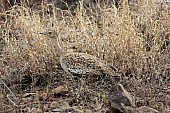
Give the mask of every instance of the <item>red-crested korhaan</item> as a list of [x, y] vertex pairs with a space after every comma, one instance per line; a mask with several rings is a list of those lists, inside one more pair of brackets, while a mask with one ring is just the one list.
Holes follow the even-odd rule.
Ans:
[[119, 75], [114, 71], [116, 71], [114, 67], [108, 65], [98, 58], [92, 55], [87, 54], [85, 53], [67, 52], [62, 49], [59, 43], [59, 37], [58, 33], [54, 30], [48, 30], [50, 31], [42, 32], [40, 33], [52, 39], [53, 42], [55, 42], [55, 46], [56, 46], [57, 53], [60, 57], [60, 63], [63, 70], [73, 75], [109, 75], [117, 77], [119, 77]]

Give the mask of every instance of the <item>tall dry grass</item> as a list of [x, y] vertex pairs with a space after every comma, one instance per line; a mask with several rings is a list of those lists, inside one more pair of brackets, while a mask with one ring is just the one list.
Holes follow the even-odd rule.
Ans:
[[[169, 5], [163, 2], [159, 2], [144, 0], [146, 1], [140, 1], [133, 3], [129, 6], [125, 0], [118, 10], [115, 6], [111, 7], [104, 5], [97, 4], [100, 10], [95, 11], [95, 13], [90, 10], [85, 9], [81, 3], [75, 10], [75, 14], [74, 16], [70, 10], [64, 11], [57, 8], [52, 4], [48, 4], [44, 5], [42, 10], [35, 10], [22, 6], [15, 6], [5, 14], [7, 19], [1, 24], [1, 41], [3, 44], [1, 53], [0, 62], [1, 62], [0, 69], [1, 79], [5, 81], [11, 89], [15, 87], [20, 90], [13, 90], [15, 93], [23, 91], [19, 87], [29, 90], [35, 91], [34, 87], [38, 84], [37, 80], [48, 85], [52, 83], [54, 78], [61, 73], [56, 70], [61, 70], [58, 60], [58, 57], [55, 52], [55, 48], [53, 42], [47, 37], [41, 35], [38, 33], [44, 31], [47, 29], [54, 29], [59, 33], [61, 40], [61, 45], [65, 51], [84, 52], [96, 56], [117, 68], [122, 75], [122, 80], [121, 82], [127, 89], [135, 97], [137, 106], [146, 105], [150, 106], [164, 113], [168, 112], [168, 98], [165, 94], [165, 90], [170, 87], [169, 81], [170, 69], [170, 25], [170, 9]], [[103, 100], [99, 100], [102, 102], [97, 104], [101, 111], [102, 111]], [[2, 101], [1, 106], [6, 101]], [[38, 79], [43, 77], [42, 81]], [[91, 111], [95, 111], [92, 107]], [[5, 93], [2, 90], [1, 93]]]

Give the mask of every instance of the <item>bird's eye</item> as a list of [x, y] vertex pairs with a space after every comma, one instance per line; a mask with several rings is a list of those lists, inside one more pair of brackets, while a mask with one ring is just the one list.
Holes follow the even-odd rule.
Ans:
[[52, 32], [49, 32], [49, 34], [52, 34]]

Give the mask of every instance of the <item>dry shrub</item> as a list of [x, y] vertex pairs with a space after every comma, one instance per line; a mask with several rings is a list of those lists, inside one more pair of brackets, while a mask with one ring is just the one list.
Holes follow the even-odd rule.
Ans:
[[[8, 76], [13, 78], [15, 78], [11, 80], [19, 79], [18, 80], [24, 76], [35, 76], [39, 75], [40, 76], [47, 75], [52, 65], [53, 64], [57, 63], [55, 59], [55, 55], [53, 53], [54, 48], [55, 47], [51, 46], [51, 42], [46, 38], [39, 35], [39, 31], [44, 31], [43, 26], [41, 22], [41, 20], [39, 16], [32, 13], [29, 14], [29, 13], [28, 9], [24, 8], [22, 10], [21, 6], [20, 8], [15, 10], [12, 15], [9, 15], [14, 18], [6, 22], [5, 28], [6, 27], [7, 27], [4, 31], [4, 39], [6, 43], [5, 47], [3, 48], [2, 57], [2, 67], [1, 67], [3, 71], [3, 75]], [[16, 15], [20, 15], [17, 18]]]
[[[76, 10], [76, 15], [73, 16], [70, 11], [62, 11], [56, 8], [52, 5], [48, 5], [52, 8], [51, 12], [47, 12], [48, 7], [41, 11], [43, 15], [39, 16], [28, 8], [19, 7], [12, 12], [11, 13], [12, 20], [5, 21], [4, 30], [2, 30], [3, 38], [6, 43], [1, 54], [1, 65], [0, 70], [1, 74], [1, 78], [15, 81], [16, 80], [22, 81], [22, 76], [31, 76], [31, 78], [36, 78], [39, 76], [45, 76], [49, 79], [54, 79], [58, 74], [56, 66], [59, 67], [58, 58], [55, 52], [55, 49], [52, 42], [48, 38], [38, 34], [38, 33], [47, 29], [55, 29], [59, 34], [61, 42], [61, 46], [67, 51], [85, 52], [89, 54], [94, 55], [118, 68], [122, 74], [122, 79], [121, 83], [135, 96], [137, 105], [139, 106], [143, 105], [147, 105], [158, 109], [162, 112], [164, 112], [168, 106], [166, 100], [167, 98], [164, 92], [168, 87], [170, 69], [169, 65], [170, 63], [169, 42], [170, 44], [169, 31], [170, 20], [169, 13], [169, 6], [164, 2], [157, 3], [153, 1], [139, 1], [129, 6], [127, 5], [127, 1], [124, 1], [120, 9], [98, 4], [99, 10], [95, 15], [93, 11], [87, 13], [92, 14], [94, 16], [87, 15], [86, 9], [84, 8], [82, 3]], [[88, 89], [89, 87], [84, 85], [81, 93], [82, 94], [73, 93], [82, 97], [75, 101], [78, 103], [82, 101], [89, 105], [86, 108], [96, 112], [101, 111], [106, 111], [103, 98], [108, 93], [101, 90], [101, 92], [94, 88]], [[64, 83], [68, 83], [74, 92], [79, 86], [75, 85], [74, 81], [65, 80]], [[100, 100], [90, 100], [91, 95], [93, 97], [99, 95], [99, 97], [95, 97]], [[133, 10], [134, 6], [137, 10]], [[89, 97], [87, 101], [85, 97]], [[87, 84], [90, 86], [86, 80]], [[96, 104], [97, 102], [98, 110]]]

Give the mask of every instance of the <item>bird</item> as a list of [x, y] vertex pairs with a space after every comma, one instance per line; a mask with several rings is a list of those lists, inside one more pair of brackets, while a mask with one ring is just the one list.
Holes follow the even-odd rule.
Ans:
[[60, 59], [60, 64], [64, 71], [73, 75], [108, 75], [117, 77], [121, 77], [116, 73], [116, 68], [115, 68], [112, 66], [107, 64], [102, 60], [101, 60], [95, 56], [86, 53], [74, 52], [67, 52], [63, 50], [59, 43], [59, 37], [58, 32], [57, 32], [54, 30], [47, 30], [49, 31], [40, 32], [40, 34], [44, 35], [50, 38], [54, 43], [55, 41], [56, 53], [59, 55]]

